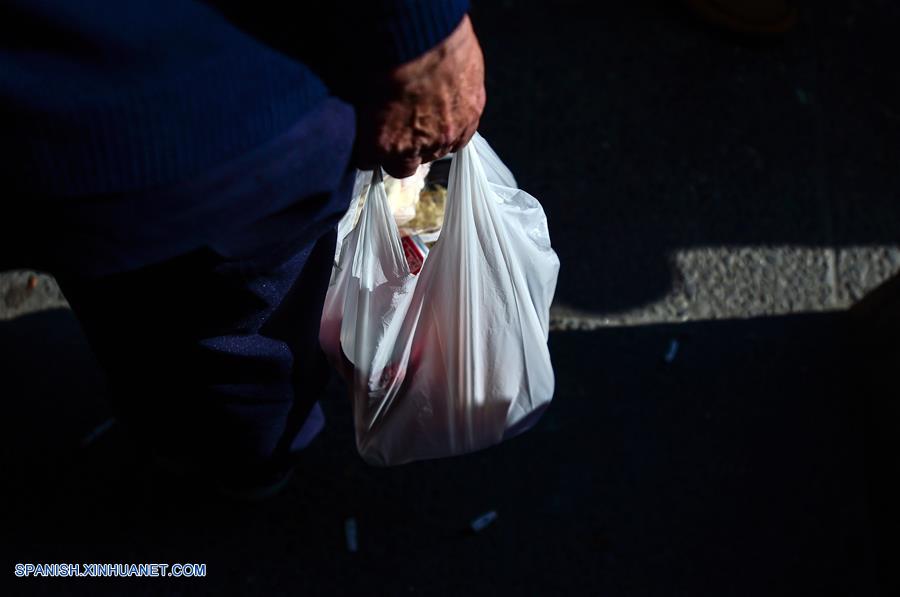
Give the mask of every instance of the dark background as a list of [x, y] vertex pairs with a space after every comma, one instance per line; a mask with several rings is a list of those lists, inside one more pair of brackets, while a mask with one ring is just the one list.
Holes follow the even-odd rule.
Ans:
[[[8, 489], [3, 518], [3, 581], [12, 592], [170, 594], [180, 593], [437, 595], [486, 594], [711, 595], [892, 595], [887, 557], [892, 507], [880, 503], [894, 471], [866, 417], [891, 390], [877, 381], [889, 377], [890, 365], [861, 369], [844, 312], [550, 333], [558, 386], [554, 404], [536, 429], [502, 446], [469, 456], [382, 470], [365, 466], [355, 453], [348, 402], [335, 382], [325, 403], [330, 424], [283, 495], [261, 505], [237, 505], [200, 498], [152, 474], [118, 426], [85, 447], [82, 439], [108, 416], [102, 377], [70, 313], [59, 309], [0, 322], [5, 398], [3, 471]], [[792, 245], [833, 247], [895, 243], [900, 229], [897, 145], [900, 103], [896, 81], [898, 7], [888, 1], [806, 3], [798, 28], [786, 37], [762, 41], [735, 38], [699, 24], [673, 2], [566, 2], [477, 2], [472, 16], [486, 55], [488, 100], [481, 130], [527, 190], [543, 201], [562, 268], [557, 297], [579, 309], [609, 311], [634, 307], [663, 296], [675, 283], [667, 259], [672, 250], [697, 246]], [[206, 562], [208, 578], [177, 581], [14, 579], [14, 562]], [[345, 546], [344, 521], [357, 519], [360, 551], [351, 554]], [[479, 534], [468, 531], [470, 520], [492, 509], [499, 518]], [[662, 359], [673, 338], [681, 344], [673, 363]]]

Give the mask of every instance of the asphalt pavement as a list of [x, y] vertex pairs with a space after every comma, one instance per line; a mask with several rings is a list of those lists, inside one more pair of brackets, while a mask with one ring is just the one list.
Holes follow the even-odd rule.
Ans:
[[[762, 41], [731, 38], [693, 21], [673, 2], [596, 3], [507, 1], [476, 3], [472, 16], [486, 55], [488, 100], [481, 131], [528, 191], [543, 201], [562, 266], [549, 340], [558, 382], [554, 403], [535, 429], [503, 445], [468, 456], [383, 469], [366, 466], [354, 452], [349, 403], [335, 380], [324, 403], [329, 423], [284, 493], [263, 505], [245, 506], [201, 499], [155, 477], [108, 410], [103, 376], [52, 278], [23, 270], [0, 275], [0, 389], [6, 404], [3, 463], [8, 501], [3, 515], [4, 593], [170, 595], [208, 593], [343, 595], [594, 595], [625, 596], [892, 595], [877, 567], [886, 557], [876, 540], [885, 523], [870, 508], [870, 485], [893, 471], [872, 467], [865, 410], [872, 384], [861, 378], [847, 336], [846, 308], [900, 269], [900, 143], [900, 93], [895, 65], [900, 8], [884, 0], [805, 4], [797, 30], [783, 38]], [[14, 562], [206, 562], [205, 579], [113, 580], [13, 579]], [[476, 533], [471, 521], [491, 511], [497, 517]], [[355, 528], [356, 551], [348, 543], [349, 520]]]

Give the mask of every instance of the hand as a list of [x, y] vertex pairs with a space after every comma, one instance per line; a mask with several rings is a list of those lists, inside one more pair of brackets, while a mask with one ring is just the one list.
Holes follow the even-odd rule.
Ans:
[[358, 108], [357, 161], [360, 168], [368, 170], [380, 164], [392, 177], [403, 178], [412, 175], [421, 163], [435, 160], [463, 147], [476, 132], [485, 103], [483, 55], [469, 19], [466, 15], [455, 31], [439, 45], [413, 61], [396, 68], [372, 88], [374, 92]]

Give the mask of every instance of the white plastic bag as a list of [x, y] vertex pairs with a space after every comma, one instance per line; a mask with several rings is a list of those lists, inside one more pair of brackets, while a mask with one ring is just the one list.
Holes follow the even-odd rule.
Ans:
[[553, 398], [554, 378], [547, 344], [549, 313], [560, 263], [550, 244], [545, 214], [536, 199], [515, 187], [515, 180], [484, 139], [477, 135], [454, 156], [450, 172], [444, 225], [418, 276], [410, 273], [381, 182], [380, 169], [375, 172], [356, 226], [354, 204], [342, 224], [336, 261], [323, 310], [320, 333], [321, 346], [349, 384], [353, 403], [357, 448], [364, 459], [371, 464], [390, 465], [469, 452], [490, 446], [530, 428]]

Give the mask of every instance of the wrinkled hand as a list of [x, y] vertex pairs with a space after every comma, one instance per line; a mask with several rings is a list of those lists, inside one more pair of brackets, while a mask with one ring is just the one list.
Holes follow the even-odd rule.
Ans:
[[475, 133], [485, 102], [483, 54], [467, 15], [454, 32], [438, 46], [413, 61], [396, 68], [374, 86], [374, 91], [358, 108], [357, 162], [360, 168], [368, 169], [380, 164], [392, 177], [403, 178], [412, 175], [420, 164], [440, 158], [463, 147]]

